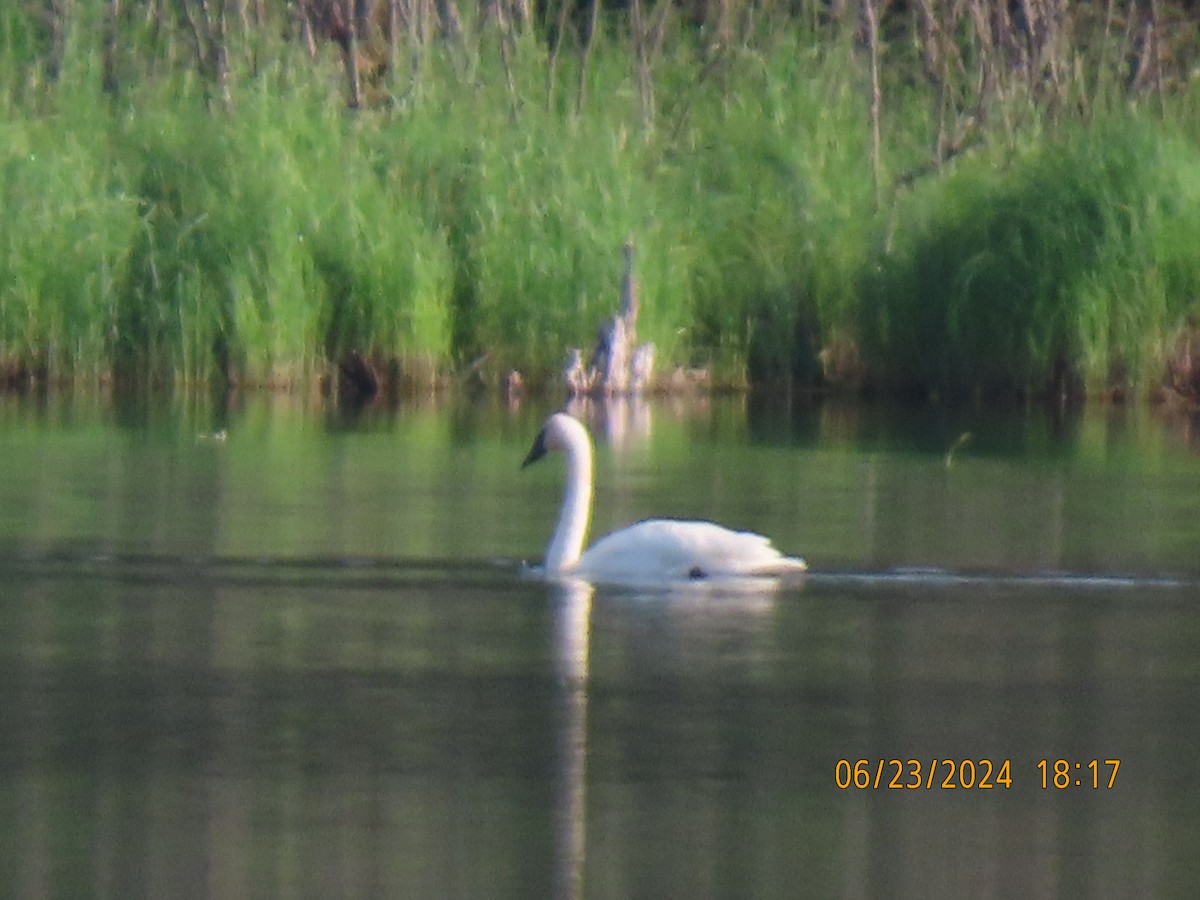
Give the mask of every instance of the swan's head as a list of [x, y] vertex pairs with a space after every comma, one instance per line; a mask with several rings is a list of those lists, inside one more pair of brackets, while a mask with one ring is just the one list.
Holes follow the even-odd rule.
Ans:
[[546, 420], [533, 445], [522, 464], [522, 469], [537, 461], [553, 450], [566, 450], [570, 448], [588, 445], [589, 441], [586, 430], [580, 422], [566, 413], [555, 413]]

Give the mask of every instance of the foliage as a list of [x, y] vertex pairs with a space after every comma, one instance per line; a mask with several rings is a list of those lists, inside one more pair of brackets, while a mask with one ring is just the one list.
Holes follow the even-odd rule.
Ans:
[[865, 351], [876, 363], [875, 377], [883, 384], [900, 384], [921, 392], [1026, 394], [1075, 389], [1083, 382], [1095, 390], [1151, 380], [1163, 361], [1162, 339], [1179, 325], [1200, 291], [1200, 273], [1194, 249], [1200, 239], [1197, 193], [1200, 153], [1185, 141], [1165, 138], [1141, 121], [1123, 118], [1101, 127], [1068, 130], [1007, 161], [981, 154], [962, 164], [951, 177], [911, 196], [899, 216], [907, 223], [878, 269], [865, 278], [862, 319]]
[[[1186, 6], [1123, 10], [1082, 3], [1071, 17], [1054, 16], [1047, 1], [1020, 5], [1031, 20], [989, 19], [984, 3], [885, 7], [876, 33], [825, 4], [715, 6], [684, 15], [668, 4], [595, 10], [600, 28], [561, 4], [541, 6], [534, 22], [509, 2], [455, 18], [400, 17], [410, 31], [389, 33], [384, 3], [353, 42], [334, 2], [304, 4], [316, 54], [311, 56], [292, 4], [209, 4], [180, 0], [175, 16], [159, 3], [134, 16], [117, 5], [7, 4], [0, 8], [0, 199], [0, 368], [53, 378], [86, 376], [291, 383], [326, 371], [354, 354], [419, 378], [476, 364], [551, 374], [569, 346], [586, 347], [618, 302], [621, 242], [634, 238], [642, 299], [638, 338], [655, 342], [661, 365], [709, 365], [720, 382], [822, 380], [817, 351], [834, 342], [857, 349], [878, 388], [950, 395], [1153, 382], [1168, 342], [1200, 298], [1196, 117], [1190, 51], [1166, 29], [1189, 21]], [[1135, 37], [1149, 27], [1165, 36], [1151, 60]]]

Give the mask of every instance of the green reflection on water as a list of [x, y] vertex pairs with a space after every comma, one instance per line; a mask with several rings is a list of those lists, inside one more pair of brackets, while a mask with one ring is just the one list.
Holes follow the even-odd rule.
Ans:
[[[730, 598], [599, 591], [586, 606], [516, 572], [515, 560], [540, 555], [560, 497], [561, 471], [516, 471], [545, 409], [450, 404], [331, 419], [301, 402], [255, 400], [215, 417], [208, 408], [114, 412], [108, 405], [38, 409], [10, 399], [0, 402], [0, 447], [8, 472], [0, 487], [0, 881], [16, 896], [560, 896], [581, 884], [588, 896], [784, 897], [840, 894], [1170, 894], [1188, 885], [1200, 810], [1182, 785], [1196, 745], [1198, 470], [1196, 454], [1172, 427], [1142, 412], [1058, 422], [1038, 415], [903, 414], [835, 406], [762, 408], [740, 401], [622, 411], [597, 420], [598, 531], [650, 514], [696, 515], [762, 531], [815, 565], [804, 587], [775, 596]], [[837, 758], [1011, 758], [1016, 786], [1004, 793], [837, 791], [832, 779]], [[1177, 573], [1178, 585], [1139, 579], [1111, 586], [1012, 579], [855, 578], [882, 568], [912, 566], [1016, 575], [1048, 569]], [[1033, 788], [1037, 758], [1120, 756], [1120, 790], [1062, 797]], [[966, 430], [974, 436], [946, 467], [945, 450]]]
[[[829, 403], [801, 406], [730, 398], [587, 410], [598, 444], [594, 536], [646, 516], [696, 517], [760, 531], [818, 567], [938, 566], [973, 569], [1173, 572], [1197, 570], [1199, 456], [1187, 442], [1188, 420], [1165, 418], [1144, 409], [1092, 409], [1065, 419], [1040, 413], [877, 409]], [[548, 406], [451, 403], [380, 408], [351, 418], [322, 413], [303, 398], [252, 397], [229, 409], [145, 405], [131, 413], [95, 400], [0, 401], [0, 447], [10, 476], [0, 485], [0, 540], [42, 547], [88, 544], [111, 550], [227, 557], [449, 559], [538, 558], [556, 513], [563, 473], [554, 466], [518, 474], [518, 465]]]

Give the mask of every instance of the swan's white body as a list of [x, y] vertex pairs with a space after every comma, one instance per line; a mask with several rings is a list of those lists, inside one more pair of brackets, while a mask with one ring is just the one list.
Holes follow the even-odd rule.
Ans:
[[523, 466], [538, 460], [550, 450], [563, 450], [567, 460], [567, 487], [562, 507], [544, 562], [546, 574], [568, 575], [595, 582], [637, 583], [716, 578], [777, 577], [807, 570], [803, 560], [782, 555], [764, 535], [734, 531], [710, 522], [663, 519], [646, 520], [609, 534], [584, 551], [592, 500], [592, 444], [584, 426], [568, 414], [556, 413], [547, 420]]

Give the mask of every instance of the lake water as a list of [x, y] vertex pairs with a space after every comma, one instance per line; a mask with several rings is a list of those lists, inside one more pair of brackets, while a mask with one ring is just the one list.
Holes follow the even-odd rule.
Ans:
[[1200, 742], [1200, 446], [1196, 419], [1121, 407], [1070, 415], [897, 410], [730, 399], [584, 410], [598, 437], [595, 534], [649, 515], [701, 517], [763, 532], [812, 566], [804, 582], [767, 593], [721, 593], [701, 585], [657, 592], [546, 584], [521, 569], [543, 551], [560, 501], [561, 460], [517, 470], [549, 407], [446, 402], [344, 417], [288, 396], [248, 399], [233, 408], [92, 398], [0, 399], [0, 884], [10, 897], [766, 898], [808, 896], [1189, 896], [1197, 882], [1200, 794], [1193, 786]]

